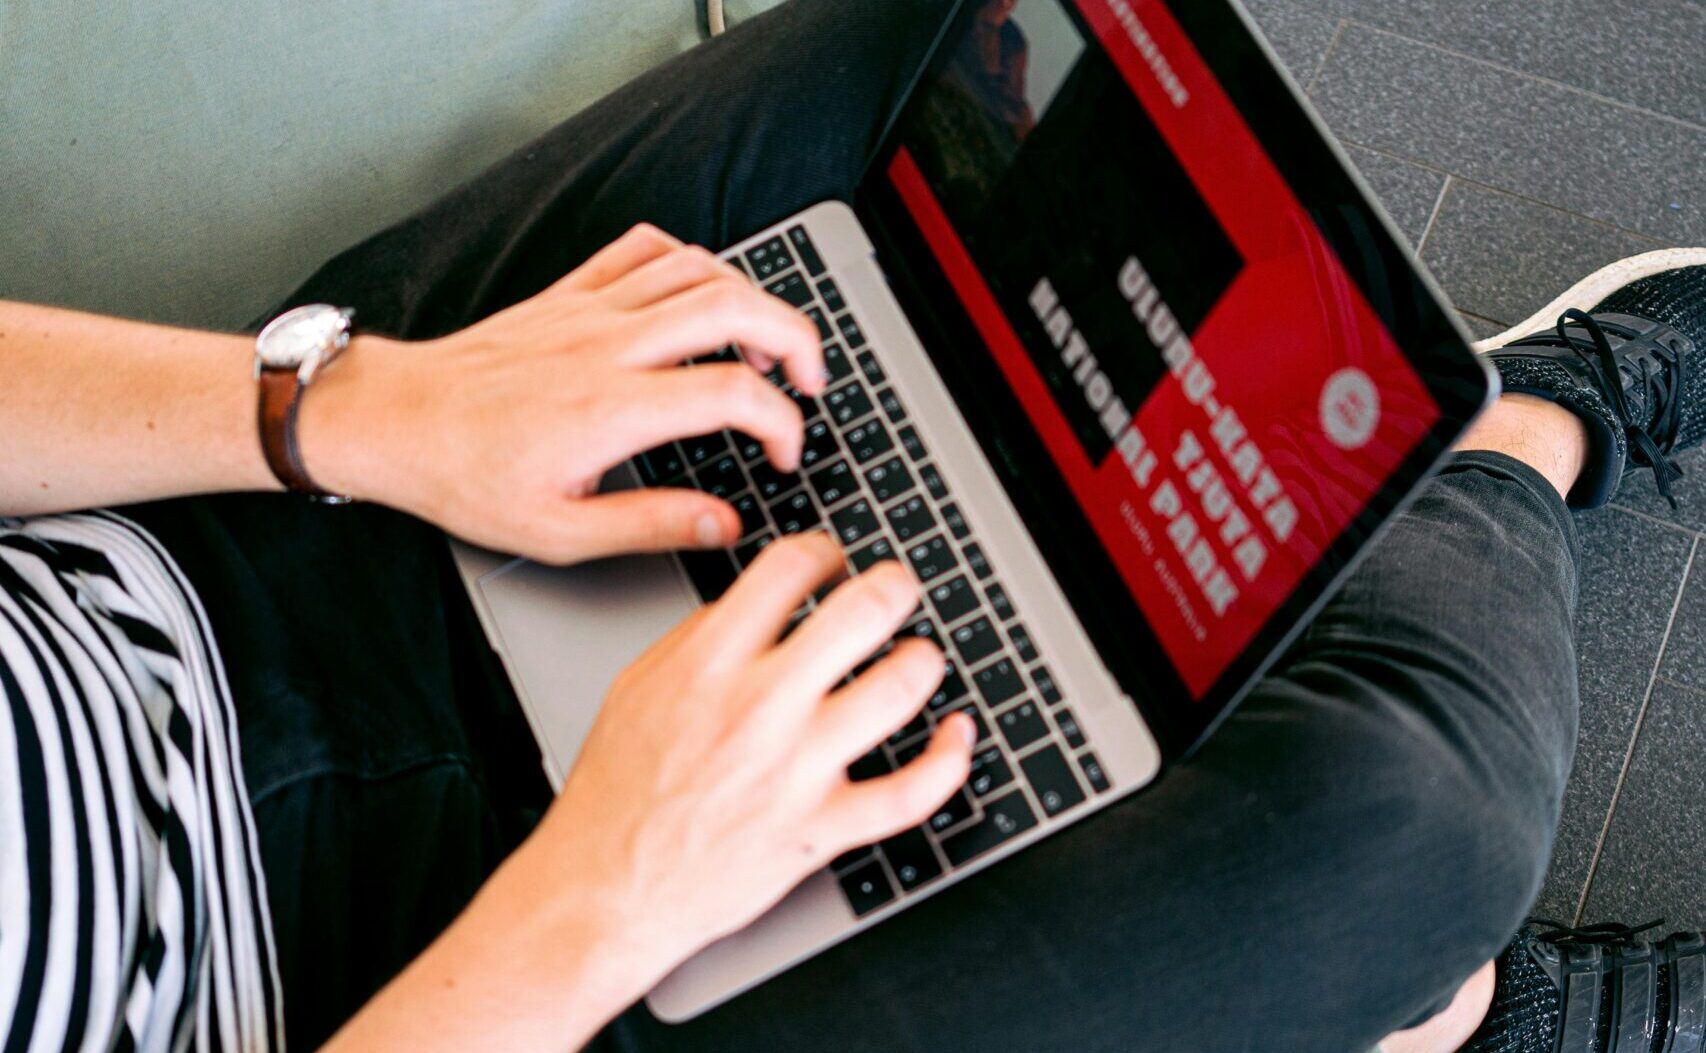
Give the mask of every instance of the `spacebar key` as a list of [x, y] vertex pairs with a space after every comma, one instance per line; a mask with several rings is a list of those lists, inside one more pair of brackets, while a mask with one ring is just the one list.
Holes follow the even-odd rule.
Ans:
[[951, 865], [958, 867], [1037, 825], [1035, 815], [1022, 792], [1015, 791], [1001, 798], [983, 802], [984, 817], [980, 822], [940, 841], [941, 846]]

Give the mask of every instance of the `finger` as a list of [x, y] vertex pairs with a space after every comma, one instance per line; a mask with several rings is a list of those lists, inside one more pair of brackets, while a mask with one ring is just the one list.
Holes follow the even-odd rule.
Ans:
[[804, 417], [795, 402], [746, 365], [716, 364], [646, 374], [636, 379], [635, 394], [616, 411], [604, 440], [619, 445], [608, 452], [611, 463], [671, 440], [733, 429], [760, 440], [770, 461], [779, 471], [792, 472], [798, 468], [804, 440]]
[[790, 536], [769, 544], [716, 604], [714, 632], [721, 652], [744, 659], [773, 647], [795, 611], [817, 588], [847, 571], [840, 546], [825, 532]]
[[971, 719], [962, 714], [955, 714], [938, 726], [925, 751], [893, 774], [855, 783], [847, 782], [831, 793], [820, 810], [820, 819], [827, 831], [824, 839], [849, 846], [868, 844], [920, 825], [968, 779], [975, 732]]
[[585, 292], [598, 290], [649, 262], [680, 248], [682, 243], [671, 235], [648, 223], [640, 223], [596, 253], [585, 262], [556, 283], [553, 287]]
[[615, 306], [634, 311], [649, 306], [714, 280], [730, 280], [749, 284], [742, 273], [700, 246], [683, 245], [645, 262], [613, 280], [603, 288], [603, 293]]
[[820, 344], [814, 324], [791, 306], [741, 280], [713, 280], [666, 299], [637, 313], [623, 361], [642, 367], [654, 367], [674, 364], [730, 344], [738, 344], [749, 353], [782, 362], [789, 378], [800, 390], [815, 394], [824, 388], [824, 366]]
[[537, 517], [536, 528], [540, 534], [536, 551], [528, 554], [552, 563], [566, 564], [621, 554], [733, 546], [740, 534], [740, 517], [726, 502], [707, 494], [681, 489], [648, 489], [563, 500], [559, 506]]
[[790, 695], [819, 697], [895, 635], [920, 602], [919, 584], [909, 571], [895, 561], [883, 561], [860, 576], [837, 587], [778, 649], [778, 663], [790, 684], [796, 688]]
[[821, 760], [826, 769], [839, 771], [893, 734], [916, 715], [943, 678], [945, 666], [941, 650], [927, 641], [914, 639], [904, 641], [850, 685], [832, 694], [820, 709], [805, 748]]

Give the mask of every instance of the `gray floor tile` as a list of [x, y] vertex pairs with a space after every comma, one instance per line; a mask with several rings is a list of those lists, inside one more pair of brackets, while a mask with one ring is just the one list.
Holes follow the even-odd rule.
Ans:
[[1683, 686], [1706, 692], [1706, 561], [1698, 561], [1692, 571], [1678, 606], [1673, 627], [1659, 671], [1660, 675]]
[[1368, 182], [1381, 202], [1413, 247], [1419, 243], [1438, 202], [1447, 177], [1441, 172], [1353, 144], [1345, 144], [1346, 151]]
[[1325, 58], [1338, 24], [1338, 19], [1326, 17], [1305, 8], [1291, 0], [1246, 0], [1245, 6], [1294, 78], [1306, 86]]
[[1706, 242], [1706, 130], [1617, 106], [1591, 95], [1510, 72], [1356, 24], [1347, 24], [1314, 86], [1314, 98], [1329, 123], [1342, 138], [1449, 171], [1479, 182], [1633, 230], [1672, 244]]
[[1523, 320], [1585, 274], [1613, 260], [1657, 247], [1659, 243], [1576, 215], [1461, 180], [1452, 181], [1421, 255], [1460, 310], [1509, 325]]
[[1678, 455], [1675, 460], [1685, 475], [1671, 487], [1678, 504], [1674, 509], [1657, 491], [1652, 472], [1633, 465], [1626, 471], [1614, 503], [1701, 532], [1706, 532], [1706, 449], [1697, 448]]
[[1686, 534], [1614, 508], [1578, 516], [1582, 558], [1577, 626], [1582, 712], [1575, 766], [1567, 789], [1552, 867], [1537, 909], [1549, 916], [1574, 914], [1634, 729], [1640, 705], [1657, 658], [1694, 539]]
[[1608, 3], [1603, 0], [1550, 0], [1546, 3], [1488, 3], [1484, 0], [1292, 0], [1302, 8], [1356, 20], [1698, 124], [1706, 123], [1706, 65], [1699, 56], [1706, 37], [1706, 9], [1696, 0], [1641, 0], [1635, 4]]
[[1696, 927], [1706, 922], [1706, 825], [1699, 820], [1706, 811], [1706, 781], [1700, 777], [1701, 744], [1706, 741], [1706, 694], [1662, 680], [1657, 683], [1593, 882], [1584, 917], [1589, 922], [1617, 919], [1633, 924], [1664, 916], [1667, 929]]

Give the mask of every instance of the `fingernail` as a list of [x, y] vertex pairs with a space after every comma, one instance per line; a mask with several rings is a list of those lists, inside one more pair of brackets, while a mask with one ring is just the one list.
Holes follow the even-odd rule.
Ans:
[[726, 545], [727, 541], [724, 529], [718, 516], [710, 513], [704, 513], [697, 520], [695, 529], [698, 543], [704, 547], [716, 547]]
[[961, 737], [969, 749], [976, 746], [976, 727], [972, 719], [962, 714], [958, 721]]

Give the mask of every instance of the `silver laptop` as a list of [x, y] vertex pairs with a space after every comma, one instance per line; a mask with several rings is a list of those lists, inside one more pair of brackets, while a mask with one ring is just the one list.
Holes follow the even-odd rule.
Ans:
[[[1321, 602], [1372, 534], [1410, 495], [1492, 389], [1460, 330], [1239, 10], [1220, 0], [963, 0], [851, 203], [823, 203], [727, 249], [725, 258], [818, 324], [831, 382], [821, 399], [793, 392], [808, 420], [802, 471], [778, 473], [751, 439], [727, 432], [666, 444], [611, 475], [608, 486], [687, 486], [723, 495], [741, 512], [746, 536], [733, 551], [622, 559], [560, 570], [459, 546], [457, 558], [489, 637], [512, 677], [555, 785], [561, 785], [615, 675], [695, 607], [719, 595], [771, 539], [825, 529], [840, 539], [855, 574], [884, 559], [905, 560], [922, 583], [922, 606], [903, 632], [934, 639], [947, 655], [943, 684], [917, 717], [849, 769], [851, 779], [877, 777], [909, 762], [944, 715], [967, 710], [982, 729], [969, 782], [919, 829], [846, 854], [753, 925], [699, 953], [651, 992], [649, 1006], [666, 1021], [690, 1018], [1138, 790], [1201, 740]], [[736, 360], [739, 348], [722, 348], [701, 361]]]

